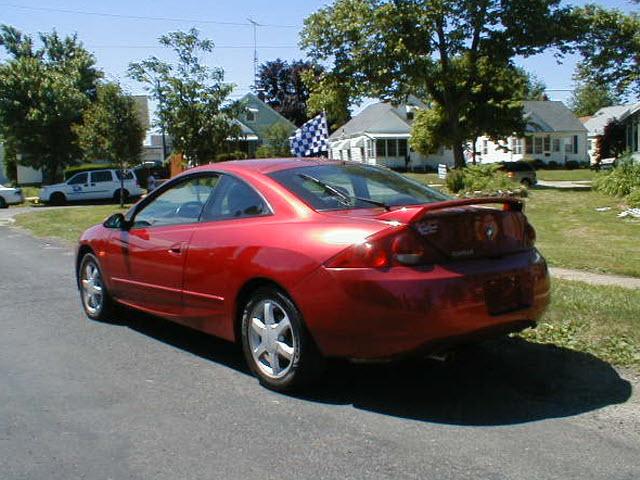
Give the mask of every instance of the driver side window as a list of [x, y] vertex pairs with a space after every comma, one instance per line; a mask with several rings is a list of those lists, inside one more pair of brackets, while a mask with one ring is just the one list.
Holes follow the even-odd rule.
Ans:
[[142, 228], [171, 225], [182, 225], [198, 222], [204, 206], [208, 201], [218, 182], [219, 175], [207, 175], [188, 178], [165, 191], [155, 198], [139, 212], [135, 214], [133, 228]]

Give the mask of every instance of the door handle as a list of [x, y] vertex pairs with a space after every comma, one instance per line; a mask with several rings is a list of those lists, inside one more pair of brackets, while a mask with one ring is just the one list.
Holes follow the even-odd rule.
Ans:
[[183, 244], [182, 243], [178, 243], [171, 246], [168, 251], [170, 254], [179, 255], [182, 253], [182, 248]]

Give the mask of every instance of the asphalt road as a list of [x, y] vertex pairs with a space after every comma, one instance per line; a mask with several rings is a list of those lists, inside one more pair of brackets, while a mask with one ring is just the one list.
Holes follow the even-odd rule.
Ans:
[[416, 362], [390, 366], [333, 366], [326, 382], [303, 396], [286, 396], [262, 389], [243, 366], [240, 352], [231, 345], [151, 317], [124, 311], [112, 324], [91, 322], [82, 315], [72, 274], [73, 256], [69, 248], [34, 239], [16, 230], [0, 226], [0, 478], [4, 480], [105, 479], [517, 479], [640, 479], [640, 402], [634, 387], [639, 383], [590, 355], [510, 339], [469, 349], [451, 363]]

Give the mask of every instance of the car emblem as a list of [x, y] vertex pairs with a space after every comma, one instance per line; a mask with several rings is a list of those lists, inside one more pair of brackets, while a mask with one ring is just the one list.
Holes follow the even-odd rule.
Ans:
[[495, 233], [495, 229], [493, 225], [490, 225], [486, 227], [485, 232], [486, 238], [489, 240], [493, 240], [496, 232]]

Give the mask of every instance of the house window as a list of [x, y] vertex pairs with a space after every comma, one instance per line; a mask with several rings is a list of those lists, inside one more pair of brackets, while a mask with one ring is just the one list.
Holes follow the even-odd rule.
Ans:
[[574, 149], [573, 142], [573, 138], [571, 137], [569, 137], [565, 139], [565, 153], [572, 153]]
[[407, 116], [407, 120], [411, 121], [412, 120], [414, 119], [414, 112], [412, 110], [408, 110], [406, 114]]
[[488, 140], [484, 139], [482, 145], [482, 154], [484, 155], [488, 155]]
[[398, 140], [398, 156], [402, 157], [406, 157], [407, 155], [408, 144], [406, 139], [402, 139]]
[[397, 140], [393, 139], [389, 139], [391, 140], [387, 140], [387, 155], [390, 157], [396, 157], [397, 155]]
[[627, 149], [631, 149], [632, 147], [633, 140], [632, 129], [632, 125], [630, 124], [628, 124], [626, 130], [627, 136], [627, 140], [626, 145]]
[[546, 152], [550, 152], [551, 150], [551, 137], [548, 135], [544, 137], [544, 151]]
[[574, 154], [578, 154], [578, 137], [576, 134], [573, 138], [573, 152]]
[[534, 153], [537, 154], [542, 154], [543, 152], [543, 138], [541, 137], [534, 137]]
[[385, 157], [387, 156], [386, 145], [386, 141], [383, 139], [379, 139], [377, 140], [376, 141], [376, 156], [379, 157]]
[[522, 140], [523, 139], [512, 137], [511, 140], [511, 150], [513, 154], [522, 154], [523, 147]]
[[533, 154], [533, 141], [532, 137], [525, 137], [525, 148], [526, 154]]
[[257, 110], [255, 110], [249, 109], [246, 114], [246, 118], [247, 122], [255, 122], [257, 119]]
[[561, 143], [559, 138], [554, 138], [553, 141], [553, 152], [560, 152], [560, 147]]
[[374, 158], [374, 151], [373, 146], [374, 148], [374, 144], [372, 140], [366, 140], [367, 154], [367, 158]]

